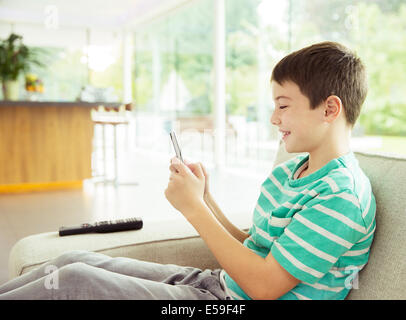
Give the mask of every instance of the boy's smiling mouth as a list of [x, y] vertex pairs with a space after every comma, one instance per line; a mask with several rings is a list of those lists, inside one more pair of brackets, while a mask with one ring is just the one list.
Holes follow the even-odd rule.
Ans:
[[284, 131], [280, 130], [280, 131], [282, 134], [282, 139], [284, 139], [288, 136], [290, 135], [290, 131]]

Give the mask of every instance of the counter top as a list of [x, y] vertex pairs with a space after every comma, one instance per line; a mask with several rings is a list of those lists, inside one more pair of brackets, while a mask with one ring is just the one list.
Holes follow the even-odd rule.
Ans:
[[71, 107], [75, 106], [95, 108], [99, 106], [103, 106], [109, 108], [118, 108], [123, 104], [118, 102], [114, 103], [110, 102], [93, 102], [75, 101], [69, 102], [47, 101], [0, 101], [0, 107], [18, 106], [31, 107], [47, 107], [52, 106]]

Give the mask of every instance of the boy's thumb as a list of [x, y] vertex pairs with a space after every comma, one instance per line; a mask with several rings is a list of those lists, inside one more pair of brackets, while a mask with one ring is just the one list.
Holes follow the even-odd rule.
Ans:
[[189, 167], [194, 174], [199, 178], [205, 177], [204, 176], [204, 174], [202, 169], [199, 163], [195, 163], [193, 164], [189, 164]]

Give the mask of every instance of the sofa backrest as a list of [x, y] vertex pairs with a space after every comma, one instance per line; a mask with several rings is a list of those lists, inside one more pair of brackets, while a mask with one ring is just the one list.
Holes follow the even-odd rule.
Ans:
[[[354, 281], [354, 287], [350, 292], [346, 299], [358, 300], [365, 299], [406, 299], [406, 157], [402, 157], [364, 152], [354, 152], [364, 173], [369, 177], [376, 200], [377, 207], [376, 218], [376, 229], [368, 263], [359, 274], [358, 283]], [[287, 153], [282, 143], [277, 153], [274, 165], [280, 164], [298, 154]]]

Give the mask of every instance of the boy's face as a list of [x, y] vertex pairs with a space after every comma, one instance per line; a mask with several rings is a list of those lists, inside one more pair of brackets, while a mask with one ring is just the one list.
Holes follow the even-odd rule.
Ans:
[[298, 87], [294, 82], [286, 81], [281, 85], [275, 81], [271, 81], [273, 98], [275, 103], [275, 109], [271, 117], [271, 123], [277, 126], [282, 134], [282, 138], [287, 152], [311, 152], [322, 145], [322, 139], [325, 133], [326, 128], [323, 116], [324, 112], [324, 108], [318, 107], [314, 109], [310, 109], [310, 102], [307, 96], [303, 95]]

